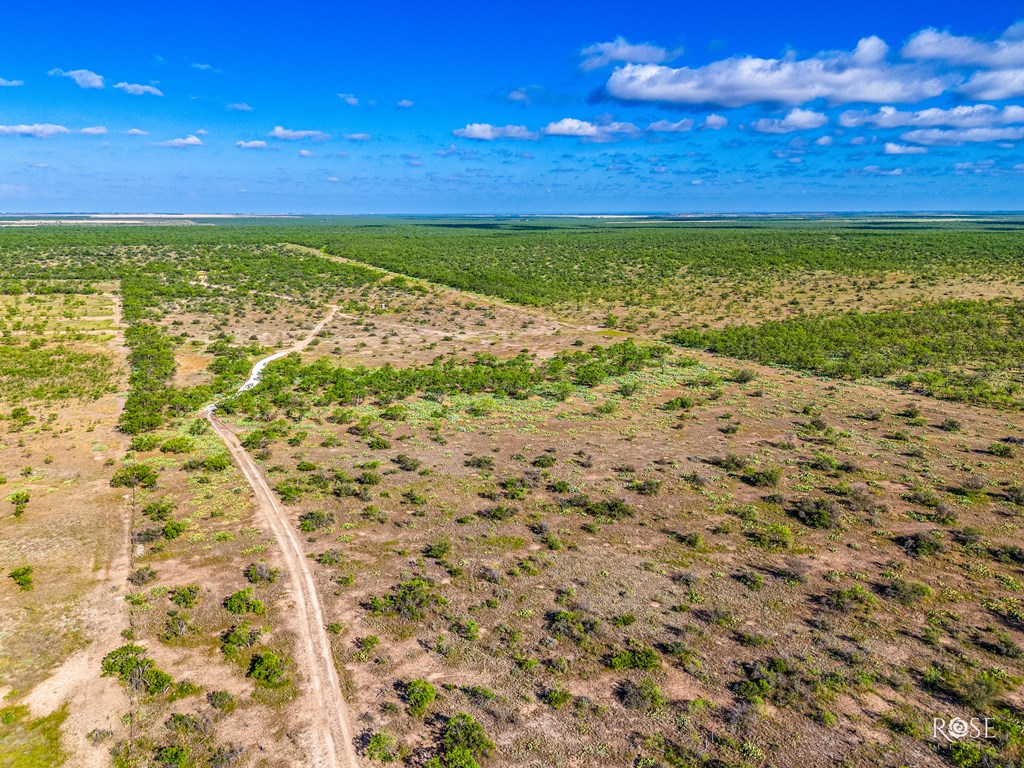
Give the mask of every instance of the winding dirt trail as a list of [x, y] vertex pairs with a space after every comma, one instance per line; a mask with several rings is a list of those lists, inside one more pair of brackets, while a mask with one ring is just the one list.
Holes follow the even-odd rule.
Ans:
[[[338, 676], [326, 629], [326, 619], [308, 560], [303, 553], [297, 531], [255, 464], [234, 433], [215, 416], [215, 404], [204, 409], [205, 416], [239, 467], [255, 495], [259, 511], [267, 521], [277, 541], [292, 584], [292, 591], [299, 617], [296, 627], [299, 633], [299, 666], [307, 672], [309, 687], [305, 694], [309, 697], [317, 718], [316, 726], [309, 743], [311, 766], [326, 768], [357, 768], [359, 764], [349, 723], [347, 708], [342, 695]], [[334, 316], [338, 308], [332, 306], [326, 317], [316, 325], [305, 339], [256, 363], [249, 378], [238, 391], [243, 391], [256, 385], [264, 366], [271, 361], [305, 348]]]

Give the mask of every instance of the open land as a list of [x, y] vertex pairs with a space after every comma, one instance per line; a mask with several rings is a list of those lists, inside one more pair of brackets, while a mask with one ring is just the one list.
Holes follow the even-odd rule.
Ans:
[[[1024, 758], [1024, 243], [1019, 217], [758, 219], [195, 219], [206, 226], [41, 224], [0, 233], [0, 766], [516, 766], [1018, 766]], [[992, 739], [958, 741], [935, 738], [932, 718], [989, 718]], [[239, 391], [256, 362], [282, 350], [253, 387]]]

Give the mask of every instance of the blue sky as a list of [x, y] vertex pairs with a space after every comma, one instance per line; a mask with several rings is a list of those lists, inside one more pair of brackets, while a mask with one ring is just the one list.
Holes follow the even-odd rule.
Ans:
[[522, 2], [515, 4], [317, 3], [292, 6], [179, 2], [167, 7], [125, 2], [17, 4], [5, 9], [0, 36], [0, 212], [478, 213], [937, 210], [1024, 210], [1024, 7], [1004, 2], [864, 2], [853, 4], [734, 2]]

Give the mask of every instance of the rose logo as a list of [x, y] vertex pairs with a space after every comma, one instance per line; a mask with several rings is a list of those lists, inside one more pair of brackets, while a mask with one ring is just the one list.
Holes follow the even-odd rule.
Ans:
[[955, 717], [948, 723], [947, 732], [950, 738], [959, 740], [967, 736], [969, 731], [969, 724], [964, 720], [958, 717]]

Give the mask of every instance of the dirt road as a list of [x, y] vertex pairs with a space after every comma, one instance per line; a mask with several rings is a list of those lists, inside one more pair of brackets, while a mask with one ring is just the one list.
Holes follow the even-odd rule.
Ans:
[[[255, 495], [259, 511], [267, 521], [281, 549], [298, 615], [296, 627], [300, 638], [297, 663], [308, 677], [308, 689], [305, 693], [317, 718], [314, 728], [308, 733], [309, 765], [326, 768], [356, 768], [359, 764], [349, 723], [347, 708], [343, 698], [326, 628], [326, 619], [308, 560], [303, 554], [297, 530], [251, 458], [234, 434], [215, 415], [215, 405], [204, 410], [207, 419], [239, 467]], [[304, 349], [334, 316], [338, 308], [332, 306], [327, 316], [300, 342], [257, 363], [240, 392], [255, 386], [266, 363], [292, 352]]]

